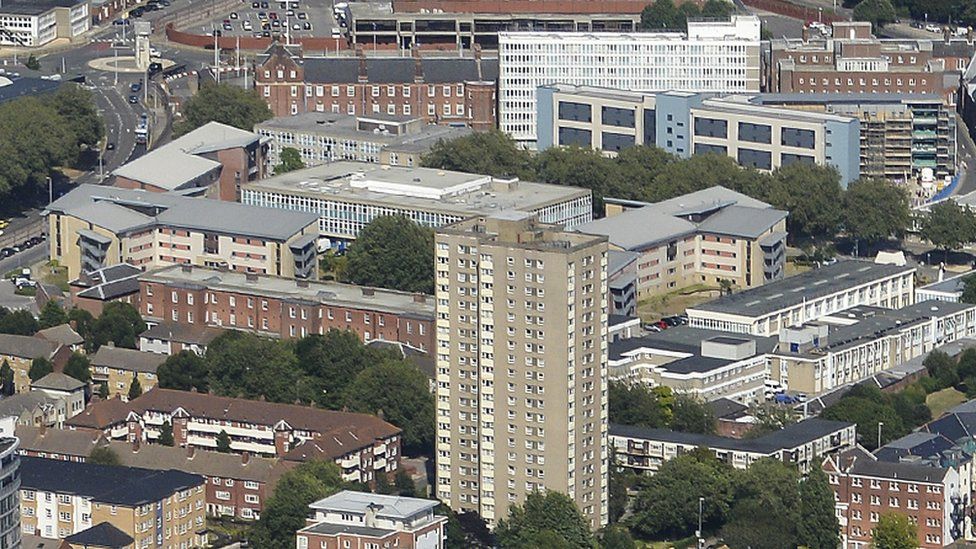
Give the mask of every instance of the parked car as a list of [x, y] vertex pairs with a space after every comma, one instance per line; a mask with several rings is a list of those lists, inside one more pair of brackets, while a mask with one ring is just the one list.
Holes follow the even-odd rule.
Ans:
[[108, 142], [106, 145], [106, 150], [112, 151], [110, 150], [115, 150], [115, 143], [113, 142]]
[[229, 18], [233, 20], [234, 19], [238, 19], [239, 15], [235, 12], [233, 12], [229, 14]]
[[297, 16], [299, 20], [305, 20], [307, 19], [307, 15], [306, 12], [299, 12]]
[[15, 252], [12, 248], [8, 247], [0, 249], [0, 257], [4, 258], [9, 257], [15, 254]]
[[138, 96], [136, 95], [130, 95], [128, 98], [128, 102], [131, 104], [138, 104], [139, 100]]
[[642, 327], [645, 331], [652, 332], [660, 332], [662, 331], [660, 327], [656, 324], [652, 323], [647, 323], [642, 326]]
[[310, 31], [312, 30], [312, 25], [309, 21], [305, 21], [302, 25], [303, 30]]
[[141, 82], [135, 82], [130, 85], [130, 90], [134, 93], [141, 91], [142, 87], [142, 86]]

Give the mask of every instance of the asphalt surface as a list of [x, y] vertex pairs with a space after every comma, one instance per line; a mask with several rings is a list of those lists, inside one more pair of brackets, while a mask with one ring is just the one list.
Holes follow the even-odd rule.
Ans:
[[252, 0], [245, 0], [240, 9], [232, 13], [189, 28], [188, 31], [210, 34], [214, 28], [220, 30], [223, 36], [263, 36], [284, 36], [289, 33], [292, 38], [308, 36], [332, 36], [332, 29], [340, 27], [333, 17], [332, 0], [260, 0], [256, 2]]

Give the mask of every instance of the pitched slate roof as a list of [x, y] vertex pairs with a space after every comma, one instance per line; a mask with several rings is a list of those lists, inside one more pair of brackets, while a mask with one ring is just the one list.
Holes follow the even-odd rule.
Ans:
[[100, 548], [109, 549], [123, 549], [132, 546], [134, 539], [108, 522], [103, 522], [63, 539], [73, 546], [78, 545], [92, 549]]
[[64, 429], [42, 428], [30, 425], [16, 425], [16, 435], [20, 440], [20, 446], [22, 450], [46, 453], [55, 453], [72, 456], [87, 457], [93, 449], [106, 442], [104, 436], [100, 433]]
[[40, 330], [34, 336], [59, 344], [70, 346], [83, 344], [84, 340], [68, 323], [55, 326]]
[[[479, 78], [477, 62], [473, 57], [423, 57], [420, 62], [424, 82], [432, 84], [445, 84], [497, 80], [499, 71], [497, 58], [483, 58], [481, 62], [481, 74]], [[338, 58], [334, 57], [323, 58], [307, 57], [300, 61], [304, 69], [305, 81], [311, 83], [355, 84], [359, 82], [360, 59], [353, 57]], [[369, 57], [364, 60], [369, 84], [405, 84], [414, 82], [416, 73], [416, 60], [412, 57], [397, 57], [393, 58]]]
[[31, 388], [46, 389], [58, 391], [72, 392], [84, 388], [86, 384], [68, 375], [58, 372], [53, 372], [31, 383]]
[[5, 334], [0, 334], [0, 355], [6, 355], [24, 359], [49, 358], [56, 352], [60, 345], [54, 342], [35, 337], [19, 335]]
[[23, 456], [20, 468], [22, 489], [71, 494], [90, 498], [95, 502], [128, 506], [138, 506], [161, 500], [176, 492], [203, 485], [205, 479], [201, 476], [173, 470], [163, 471], [131, 467], [113, 466], [39, 458]]
[[112, 441], [107, 444], [119, 458], [120, 464], [125, 466], [167, 470], [171, 469], [209, 477], [231, 478], [237, 480], [268, 483], [270, 488], [283, 473], [298, 464], [264, 457], [250, 456], [245, 463], [241, 455], [223, 453], [199, 449], [189, 450], [185, 448], [164, 446], [157, 444], [141, 444], [136, 451], [131, 443], [124, 441]]
[[66, 420], [65, 425], [71, 428], [79, 428], [92, 429], [100, 431], [124, 421], [128, 415], [129, 409], [128, 403], [124, 402], [119, 397], [90, 403], [82, 412]]
[[159, 366], [167, 359], [166, 355], [152, 353], [131, 349], [102, 345], [91, 359], [92, 366], [106, 367], [142, 373], [156, 373]]

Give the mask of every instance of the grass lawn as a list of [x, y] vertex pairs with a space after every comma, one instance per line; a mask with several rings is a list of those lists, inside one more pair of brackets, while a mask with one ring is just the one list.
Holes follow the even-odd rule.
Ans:
[[964, 393], [963, 393], [951, 387], [929, 394], [926, 399], [926, 405], [930, 408], [933, 418], [938, 418], [948, 410], [968, 400]]
[[645, 542], [638, 540], [636, 542], [637, 547], [645, 549], [680, 549], [693, 548], [697, 546], [697, 539], [693, 536], [682, 540], [672, 541], [665, 541]]
[[640, 302], [637, 309], [638, 315], [643, 321], [656, 321], [663, 317], [681, 313], [686, 309], [718, 297], [720, 290], [716, 287], [700, 284], [678, 289], [669, 293], [648, 298]]
[[66, 293], [69, 289], [67, 277], [67, 268], [60, 266], [55, 262], [45, 262], [35, 270], [35, 276], [44, 283], [56, 286]]

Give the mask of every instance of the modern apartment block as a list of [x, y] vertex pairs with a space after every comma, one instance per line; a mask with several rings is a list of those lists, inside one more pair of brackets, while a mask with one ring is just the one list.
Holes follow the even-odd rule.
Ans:
[[914, 267], [879, 264], [854, 260], [846, 260], [726, 296], [687, 309], [691, 326], [729, 332], [768, 336], [774, 336], [787, 327], [798, 326], [861, 305], [892, 309], [897, 309], [914, 303]]
[[173, 470], [163, 471], [22, 456], [20, 468], [21, 481], [20, 494], [22, 532], [46, 538], [60, 539], [88, 529], [105, 521], [135, 540], [134, 547], [156, 547], [171, 549], [207, 546], [204, 477]]
[[248, 185], [242, 190], [242, 202], [248, 205], [316, 213], [319, 217], [319, 233], [340, 247], [353, 240], [368, 223], [379, 216], [402, 215], [423, 226], [437, 228], [477, 216], [486, 216], [514, 209], [535, 213], [543, 223], [559, 224], [572, 228], [592, 220], [592, 195], [590, 190], [566, 186], [521, 181], [517, 178], [495, 178], [491, 176], [417, 167], [389, 166], [343, 161], [290, 172]]
[[508, 516], [509, 509], [535, 490], [556, 490], [571, 497], [594, 529], [607, 522], [607, 335], [606, 238], [563, 231], [537, 222], [529, 213], [510, 212], [491, 217], [475, 218], [438, 230], [435, 236], [437, 320], [437, 417], [436, 496], [457, 511], [475, 511], [491, 524]]
[[172, 426], [175, 445], [208, 450], [216, 448], [216, 438], [221, 431], [228, 432], [232, 453], [288, 458], [311, 453], [309, 446], [315, 446], [315, 458], [332, 460], [340, 466], [344, 480], [370, 483], [377, 474], [395, 473], [400, 463], [400, 429], [372, 415], [324, 410], [304, 406], [222, 397], [200, 393], [161, 389], [157, 387], [128, 403], [115, 399], [99, 401], [89, 406], [85, 412], [66, 422], [68, 428], [100, 432], [110, 439], [153, 442], [159, 437], [163, 424], [169, 422]]
[[249, 331], [260, 335], [278, 338], [298, 338], [313, 334], [322, 334], [332, 329], [352, 331], [364, 341], [381, 340], [403, 343], [428, 353], [434, 349], [434, 304], [431, 296], [331, 282], [309, 282], [184, 266], [157, 269], [140, 276], [141, 298], [141, 313], [149, 324], [172, 324]]
[[911, 93], [900, 94], [866, 93], [841, 94], [829, 93], [811, 94], [790, 93], [786, 94], [761, 94], [751, 99], [756, 104], [800, 110], [809, 113], [826, 113], [847, 118], [856, 118], [859, 122], [860, 160], [860, 176], [882, 178], [897, 182], [904, 182], [920, 175], [922, 170], [929, 169], [935, 177], [942, 178], [956, 174], [956, 146], [957, 134], [955, 108], [946, 104], [940, 96]]
[[869, 306], [859, 306], [821, 317], [817, 321], [780, 329], [777, 347], [770, 354], [769, 378], [788, 390], [816, 396], [847, 384], [857, 382], [926, 354], [939, 346], [976, 335], [976, 305], [933, 301], [922, 301], [896, 309], [887, 309]]
[[200, 193], [210, 198], [232, 201], [238, 201], [240, 185], [266, 177], [270, 172], [268, 160], [267, 140], [257, 134], [217, 122], [210, 122], [121, 166], [114, 171], [114, 186], [130, 189], [141, 189], [153, 192], [167, 192], [176, 191]]
[[814, 467], [818, 467], [826, 456], [853, 448], [856, 444], [856, 424], [852, 423], [811, 418], [788, 426], [754, 439], [740, 439], [717, 436], [678, 432], [665, 429], [617, 425], [610, 425], [610, 440], [616, 456], [616, 465], [647, 475], [652, 475], [659, 470], [663, 463], [683, 454], [704, 447], [713, 453], [717, 459], [739, 469], [745, 469], [759, 459], [774, 458], [795, 466], [804, 474]]
[[334, 113], [308, 112], [298, 115], [275, 118], [255, 125], [255, 132], [269, 139], [269, 159], [272, 166], [279, 164], [282, 149], [289, 147], [298, 151], [305, 166], [314, 166], [324, 163], [345, 160], [392, 165], [419, 166], [421, 157], [434, 145], [441, 140], [447, 141], [470, 134], [471, 128], [428, 124], [421, 116], [390, 116], [386, 115], [356, 116]]
[[16, 47], [34, 47], [43, 46], [58, 38], [74, 39], [91, 29], [90, 4], [88, 0], [7, 0], [0, 9], [0, 45]]
[[683, 158], [696, 154], [712, 153], [731, 157], [744, 166], [768, 171], [797, 162], [835, 166], [845, 185], [859, 177], [859, 123], [856, 117], [825, 112], [798, 110], [762, 104], [762, 95], [731, 96], [671, 91], [654, 93], [562, 84], [540, 86], [537, 92], [537, 147], [540, 151], [553, 146], [578, 146], [599, 150], [608, 156], [635, 145], [655, 146]]
[[[796, 39], [775, 38], [770, 41], [770, 52], [767, 61], [767, 88], [769, 92], [820, 94], [888, 94], [923, 93], [940, 97], [947, 105], [954, 105], [961, 74], [967, 68], [974, 51], [972, 43], [965, 40], [955, 40], [956, 44], [934, 40], [884, 40], [873, 37], [870, 22], [848, 21], [833, 22], [832, 38]], [[960, 56], [960, 47], [966, 51]]]
[[455, 4], [456, 9], [424, 8], [400, 11], [401, 2], [383, 3], [351, 3], [347, 9], [350, 20], [349, 31], [350, 42], [367, 50], [375, 45], [386, 50], [420, 50], [465, 51], [477, 47], [489, 51], [499, 49], [499, 32], [537, 31], [548, 32], [635, 32], [639, 30], [641, 8], [625, 13], [600, 10], [571, 13], [559, 9], [558, 3], [533, 1], [526, 3], [533, 7], [528, 11], [515, 12], [497, 8], [510, 2], [483, 2], [465, 5]]
[[21, 534], [22, 530], [20, 509], [18, 503], [21, 484], [21, 473], [20, 469], [21, 459], [18, 453], [19, 439], [6, 433], [4, 437], [0, 439], [0, 545], [6, 548], [17, 549], [21, 546]]
[[831, 487], [835, 494], [835, 505], [841, 528], [842, 546], [854, 549], [866, 549], [872, 546], [872, 532], [883, 513], [897, 512], [908, 516], [916, 526], [918, 537], [918, 547], [928, 549], [945, 547], [962, 536], [961, 532], [971, 495], [954, 468], [909, 463], [880, 461], [862, 448], [857, 447], [826, 459], [822, 465], [828, 476]]
[[429, 123], [457, 124], [479, 129], [493, 128], [496, 122], [496, 85], [498, 74], [498, 59], [481, 57], [480, 50], [475, 49], [471, 55], [421, 56], [417, 49], [414, 57], [369, 57], [359, 48], [357, 56], [310, 57], [275, 43], [258, 62], [255, 79], [257, 91], [268, 103], [275, 116], [285, 116], [314, 111], [366, 116], [382, 114], [394, 116], [419, 116]]
[[345, 490], [309, 505], [312, 515], [307, 520], [308, 525], [296, 532], [296, 549], [308, 549], [350, 547], [396, 547], [400, 549], [443, 549], [445, 540], [447, 518], [433, 512], [438, 503], [433, 500]]
[[738, 288], [753, 288], [782, 278], [784, 274], [787, 212], [773, 208], [768, 204], [720, 186], [710, 188], [656, 203], [651, 203], [606, 199], [607, 216], [575, 228], [579, 232], [606, 236], [612, 249], [637, 253], [636, 288], [638, 300], [695, 284], [718, 285], [721, 280], [729, 280]]
[[692, 395], [704, 402], [708, 402], [723, 398], [747, 404], [763, 401], [765, 384], [768, 374], [768, 354], [775, 349], [776, 338], [727, 333], [684, 326], [679, 326], [641, 337], [621, 339], [609, 344], [609, 378], [654, 387], [662, 386], [671, 388], [674, 392]]
[[317, 278], [316, 240], [318, 236], [315, 214], [258, 208], [224, 201], [85, 184], [77, 187], [47, 206], [50, 258], [67, 268], [69, 280], [78, 278], [80, 274], [123, 263], [145, 268], [177, 264], [219, 267], [241, 272], [301, 278]]
[[754, 16], [734, 15], [727, 21], [689, 21], [687, 33], [665, 32], [624, 33], [590, 32], [499, 32], [499, 128], [519, 142], [534, 148], [537, 138], [537, 89], [541, 86], [560, 84], [607, 87], [638, 91], [669, 91], [732, 93], [758, 92], [760, 88], [760, 19]]

